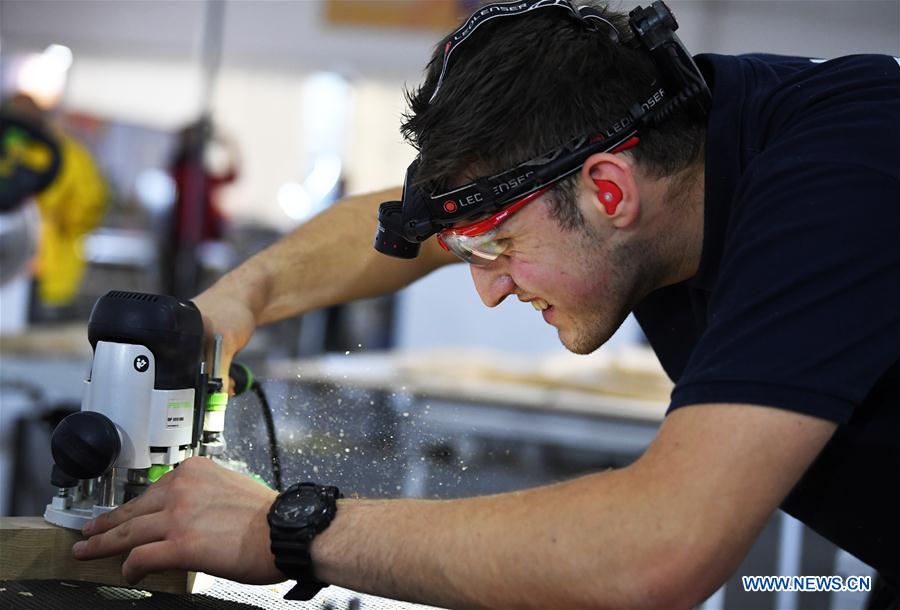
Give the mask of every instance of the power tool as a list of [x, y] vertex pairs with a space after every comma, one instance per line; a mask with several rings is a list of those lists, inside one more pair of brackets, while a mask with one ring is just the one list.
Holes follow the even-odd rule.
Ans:
[[145, 488], [181, 462], [194, 455], [217, 456], [225, 450], [224, 427], [227, 399], [219, 366], [221, 337], [217, 337], [211, 371], [203, 359], [204, 332], [201, 313], [193, 303], [170, 296], [113, 290], [97, 300], [88, 322], [88, 337], [94, 354], [88, 379], [84, 383], [81, 410], [61, 420], [50, 439], [54, 463], [51, 480], [59, 491], [47, 506], [43, 517], [50, 523], [79, 530], [85, 522], [140, 494]]

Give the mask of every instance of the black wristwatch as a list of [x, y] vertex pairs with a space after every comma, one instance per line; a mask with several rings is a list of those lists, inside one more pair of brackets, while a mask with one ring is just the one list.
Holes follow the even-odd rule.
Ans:
[[323, 486], [310, 482], [294, 484], [279, 495], [271, 506], [267, 517], [270, 528], [271, 551], [274, 556], [276, 566], [289, 578], [297, 580], [297, 584], [284, 598], [291, 600], [310, 600], [321, 590], [328, 585], [315, 577], [309, 549], [314, 537], [327, 528], [336, 515], [338, 499], [344, 497], [335, 486]]

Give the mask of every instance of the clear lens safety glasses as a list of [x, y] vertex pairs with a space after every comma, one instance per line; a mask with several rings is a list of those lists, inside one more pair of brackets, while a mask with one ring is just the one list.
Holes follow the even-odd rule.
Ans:
[[526, 205], [538, 198], [550, 189], [548, 185], [507, 206], [492, 216], [471, 224], [444, 230], [438, 233], [437, 238], [441, 247], [450, 252], [469, 264], [478, 265], [486, 265], [495, 260], [507, 249], [508, 240], [499, 238], [499, 225]]

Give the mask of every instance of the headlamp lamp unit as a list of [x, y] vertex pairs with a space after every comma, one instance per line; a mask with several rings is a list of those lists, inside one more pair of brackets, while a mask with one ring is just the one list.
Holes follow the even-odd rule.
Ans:
[[[499, 211], [505, 206], [578, 171], [588, 157], [599, 152], [610, 152], [636, 136], [642, 128], [659, 123], [679, 109], [684, 108], [696, 116], [706, 117], [712, 96], [699, 70], [675, 32], [679, 25], [663, 0], [657, 0], [648, 8], [637, 7], [629, 13], [629, 25], [634, 35], [629, 44], [650, 53], [661, 79], [660, 85], [643, 100], [638, 100], [629, 108], [628, 115], [614, 122], [601, 132], [578, 138], [553, 151], [495, 175], [480, 178], [459, 188], [439, 194], [429, 194], [415, 184], [419, 161], [418, 157], [407, 169], [401, 201], [391, 201], [380, 204], [374, 247], [377, 251], [392, 256], [411, 259], [417, 256], [422, 242], [433, 235], [460, 222]], [[619, 31], [594, 8], [586, 7], [576, 9], [569, 0], [527, 0], [486, 5], [474, 13], [448, 39], [444, 48], [442, 68], [431, 101], [439, 94], [454, 51], [481, 25], [493, 19], [520, 15], [537, 9], [555, 7], [564, 9], [587, 28], [620, 42]]]

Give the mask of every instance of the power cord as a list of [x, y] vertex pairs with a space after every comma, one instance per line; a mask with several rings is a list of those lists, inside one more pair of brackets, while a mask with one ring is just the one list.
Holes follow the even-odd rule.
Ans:
[[280, 453], [274, 421], [273, 412], [261, 384], [256, 380], [248, 367], [242, 363], [232, 362], [228, 372], [233, 382], [235, 397], [250, 389], [255, 394], [261, 405], [263, 418], [267, 432], [272, 472], [275, 488], [279, 493], [283, 491], [283, 481], [280, 460]]
[[276, 489], [279, 493], [283, 491], [283, 482], [280, 461], [280, 454], [274, 422], [273, 413], [262, 387], [258, 381], [254, 381], [250, 388], [257, 397], [261, 405], [263, 418], [266, 426], [268, 438], [272, 472], [274, 482]]

